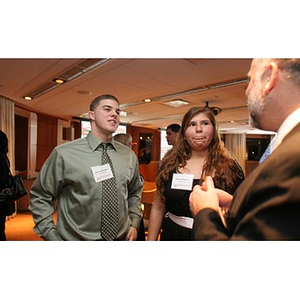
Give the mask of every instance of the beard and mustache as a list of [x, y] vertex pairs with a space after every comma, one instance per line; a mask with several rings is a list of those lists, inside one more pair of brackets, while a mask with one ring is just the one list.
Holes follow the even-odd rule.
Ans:
[[262, 121], [263, 113], [265, 109], [265, 105], [263, 97], [261, 93], [261, 82], [257, 80], [253, 83], [253, 88], [249, 91], [246, 92], [247, 102], [250, 120], [249, 118], [249, 122], [251, 126], [259, 129], [263, 129]]

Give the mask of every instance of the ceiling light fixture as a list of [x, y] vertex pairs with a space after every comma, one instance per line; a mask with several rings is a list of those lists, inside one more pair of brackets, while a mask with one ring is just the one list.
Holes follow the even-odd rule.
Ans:
[[28, 101], [34, 100], [33, 99], [33, 98], [29, 96], [24, 96], [23, 98]]
[[153, 100], [150, 99], [145, 99], [144, 102], [149, 103]]
[[165, 102], [162, 104], [166, 105], [176, 108], [184, 106], [189, 104], [190, 103], [186, 101], [181, 99], [174, 99], [176, 100], [167, 101], [169, 102]]
[[59, 78], [55, 78], [52, 80], [58, 84], [62, 84], [66, 82], [65, 80]]

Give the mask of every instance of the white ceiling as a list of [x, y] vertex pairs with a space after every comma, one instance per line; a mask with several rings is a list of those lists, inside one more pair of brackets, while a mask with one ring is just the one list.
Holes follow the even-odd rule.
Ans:
[[[121, 104], [121, 109], [127, 113], [127, 117], [121, 117], [121, 122], [128, 123], [134, 125], [154, 128], [165, 127], [171, 123], [181, 123], [183, 114], [192, 106], [205, 106], [208, 100], [210, 106], [220, 107], [222, 111], [217, 117], [221, 130], [229, 132], [239, 132], [249, 130], [245, 93], [247, 85], [246, 78], [252, 59], [105, 59], [102, 64], [79, 76], [30, 101], [24, 100], [23, 97], [46, 83], [51, 83], [54, 78], [72, 69], [79, 64], [86, 63], [85, 59], [0, 59], [0, 95], [13, 100], [18, 106], [69, 120], [82, 115], [88, 111], [90, 102], [97, 96], [108, 93], [116, 96]], [[181, 99], [190, 103], [182, 108], [175, 108], [163, 104], [173, 99]], [[242, 78], [241, 82], [223, 87], [215, 87], [216, 84], [227, 82], [234, 82]], [[152, 99], [152, 103], [143, 103], [146, 98]]]

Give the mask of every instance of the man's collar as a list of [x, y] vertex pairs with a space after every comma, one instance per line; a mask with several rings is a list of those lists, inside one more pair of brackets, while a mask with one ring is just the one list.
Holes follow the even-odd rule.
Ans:
[[87, 138], [88, 143], [93, 151], [94, 151], [99, 147], [101, 143], [110, 143], [115, 150], [117, 150], [115, 145], [115, 141], [113, 139], [109, 142], [100, 141], [99, 139], [90, 132], [89, 133], [86, 138]]
[[285, 137], [300, 121], [300, 108], [298, 108], [291, 114], [287, 117], [281, 125], [277, 132], [276, 137], [273, 139], [271, 147], [271, 153], [280, 145], [282, 141]]

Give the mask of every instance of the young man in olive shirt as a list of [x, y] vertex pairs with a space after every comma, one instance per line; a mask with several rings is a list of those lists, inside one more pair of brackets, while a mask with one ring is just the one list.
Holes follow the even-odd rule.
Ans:
[[[35, 224], [35, 232], [45, 240], [103, 240], [101, 232], [102, 206], [102, 181], [97, 180], [92, 170], [101, 164], [101, 157], [103, 150], [101, 143], [109, 143], [107, 151], [113, 165], [117, 186], [118, 210], [118, 223], [119, 229], [115, 240], [136, 240], [137, 233], [142, 215], [141, 206], [141, 200], [142, 184], [140, 178], [138, 161], [134, 152], [127, 147], [113, 141], [112, 136], [119, 124], [119, 102], [113, 95], [102, 95], [93, 100], [90, 106], [89, 116], [91, 121], [91, 131], [87, 137], [66, 143], [55, 148], [45, 163], [31, 189], [31, 196], [29, 209], [32, 213]], [[57, 198], [57, 224], [54, 224], [53, 219], [54, 207], [52, 202]]]

